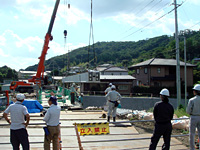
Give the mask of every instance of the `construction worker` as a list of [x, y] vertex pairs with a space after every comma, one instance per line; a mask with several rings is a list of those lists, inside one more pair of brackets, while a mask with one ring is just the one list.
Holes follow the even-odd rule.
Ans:
[[83, 107], [83, 98], [84, 94], [82, 93], [81, 93], [78, 98], [78, 100], [81, 104]]
[[60, 130], [59, 125], [60, 119], [60, 115], [61, 107], [57, 105], [57, 98], [55, 96], [51, 96], [49, 100], [48, 101], [48, 105], [49, 103], [50, 107], [47, 111], [45, 115], [43, 120], [46, 122], [48, 131], [49, 132], [48, 136], [45, 132], [44, 145], [44, 150], [50, 150], [50, 144], [52, 140], [53, 142], [52, 141], [53, 145], [53, 150], [58, 150], [58, 138]]
[[159, 140], [162, 135], [165, 143], [162, 145], [162, 150], [169, 150], [170, 148], [170, 144], [172, 128], [171, 120], [173, 119], [174, 110], [173, 106], [169, 103], [168, 97], [170, 96], [168, 89], [165, 88], [161, 90], [160, 95], [161, 101], [156, 103], [155, 104], [153, 112], [155, 122], [155, 126], [153, 135], [151, 138], [151, 142], [149, 148], [149, 150], [156, 150], [157, 145]]
[[71, 104], [74, 104], [75, 102], [76, 88], [76, 84], [74, 82], [70, 88], [71, 93], [70, 91], [71, 98]]
[[200, 84], [196, 84], [193, 88], [193, 91], [194, 97], [190, 99], [187, 106], [186, 111], [190, 116], [190, 120], [189, 133], [190, 149], [191, 150], [195, 150], [195, 132], [197, 127], [198, 131], [198, 135], [200, 139]]
[[112, 91], [111, 90], [112, 83], [109, 83], [109, 87], [105, 89], [107, 90], [103, 91], [105, 92], [105, 95], [109, 93], [108, 92]]
[[121, 98], [121, 96], [116, 90], [116, 89], [115, 85], [112, 85], [111, 87], [111, 91], [106, 94], [106, 96], [105, 96], [108, 102], [108, 114], [107, 114], [108, 116], [107, 121], [110, 122], [110, 117], [112, 113], [113, 121], [114, 123], [116, 120], [116, 111], [117, 107], [120, 102]]
[[[24, 150], [28, 150], [30, 149], [29, 145], [28, 134], [26, 128], [27, 127], [29, 123], [30, 117], [27, 110], [26, 106], [22, 105], [22, 101], [23, 102], [25, 98], [24, 94], [17, 94], [16, 99], [17, 101], [9, 106], [5, 111], [4, 110], [3, 116], [5, 119], [10, 125], [10, 141], [13, 147], [13, 150], [19, 150], [20, 143], [22, 145], [23, 149]], [[8, 115], [10, 112], [11, 120], [8, 119]], [[25, 120], [25, 116], [26, 118], [26, 123]]]

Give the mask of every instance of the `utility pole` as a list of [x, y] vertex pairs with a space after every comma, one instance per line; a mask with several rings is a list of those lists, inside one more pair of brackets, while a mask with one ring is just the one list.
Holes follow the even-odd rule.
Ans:
[[180, 60], [179, 56], [180, 58], [179, 49], [179, 41], [178, 26], [177, 11], [177, 5], [176, 0], [174, 0], [175, 14], [175, 32], [176, 48], [176, 62], [177, 60], [176, 68], [176, 76], [177, 92], [177, 108], [179, 107], [181, 99], [181, 90], [180, 75]]
[[186, 49], [186, 34], [190, 34], [190, 30], [188, 29], [187, 29], [183, 31], [180, 31], [180, 35], [183, 36], [184, 40], [184, 60], [185, 64], [184, 68], [185, 80], [185, 109], [187, 105], [187, 67], [186, 60], [187, 62]]

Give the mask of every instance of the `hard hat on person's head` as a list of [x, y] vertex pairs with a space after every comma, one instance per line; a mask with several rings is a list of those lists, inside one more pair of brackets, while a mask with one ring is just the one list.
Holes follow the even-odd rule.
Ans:
[[169, 91], [169, 90], [165, 88], [160, 91], [160, 95], [169, 96], [170, 96]]
[[109, 83], [109, 86], [112, 86], [112, 83]]
[[25, 99], [25, 95], [23, 94], [17, 94], [16, 99], [20, 101], [21, 101]]
[[50, 101], [55, 105], [57, 105], [57, 98], [55, 96], [51, 96], [49, 100]]
[[200, 84], [196, 84], [193, 88], [193, 90], [200, 91]]
[[112, 84], [111, 89], [116, 89], [115, 85], [113, 85]]

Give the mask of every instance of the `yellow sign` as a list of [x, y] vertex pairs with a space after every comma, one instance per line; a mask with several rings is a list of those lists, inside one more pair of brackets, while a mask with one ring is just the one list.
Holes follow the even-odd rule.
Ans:
[[78, 131], [79, 133], [80, 131], [80, 135], [94, 135], [105, 134], [109, 134], [109, 123], [107, 122], [103, 122], [105, 123], [88, 123], [74, 124], [77, 125]]

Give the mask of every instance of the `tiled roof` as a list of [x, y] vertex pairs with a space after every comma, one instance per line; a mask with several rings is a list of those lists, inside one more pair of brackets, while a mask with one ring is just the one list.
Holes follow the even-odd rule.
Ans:
[[[147, 60], [143, 62], [133, 65], [130, 67], [128, 68], [131, 68], [150, 65], [152, 66], [154, 65], [165, 66], [176, 66], [176, 62], [177, 63], [175, 59], [169, 59], [157, 58], [154, 58]], [[195, 65], [188, 63], [186, 63], [187, 66], [190, 67], [195, 67]], [[185, 63], [181, 61], [180, 62], [180, 66], [184, 66], [185, 64]]]
[[135, 80], [136, 78], [132, 76], [128, 75], [100, 75], [100, 80]]
[[119, 67], [111, 67], [106, 69], [103, 71], [108, 72], [116, 72], [114, 71], [123, 72], [127, 72], [127, 70]]

